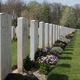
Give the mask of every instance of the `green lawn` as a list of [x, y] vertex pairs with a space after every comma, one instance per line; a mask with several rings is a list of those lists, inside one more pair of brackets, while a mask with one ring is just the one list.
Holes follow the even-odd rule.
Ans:
[[[12, 65], [13, 65], [17, 64], [17, 41], [12, 41]], [[27, 44], [28, 48], [28, 55], [30, 52], [30, 39], [28, 39], [28, 46]]]
[[[80, 31], [78, 31], [75, 36], [73, 40], [67, 47], [61, 56], [60, 60], [57, 65], [56, 68], [51, 71], [49, 75], [49, 79], [47, 80], [80, 80]], [[12, 42], [12, 63], [15, 64], [17, 63], [17, 45], [16, 41], [14, 42]], [[28, 46], [30, 45], [29, 43]]]
[[49, 75], [49, 79], [47, 80], [80, 80], [80, 31], [78, 31], [75, 35], [75, 36], [72, 42], [70, 43], [61, 56], [60, 61], [58, 63], [56, 68], [51, 71]]
[[12, 65], [17, 63], [17, 42], [16, 41], [12, 41]]

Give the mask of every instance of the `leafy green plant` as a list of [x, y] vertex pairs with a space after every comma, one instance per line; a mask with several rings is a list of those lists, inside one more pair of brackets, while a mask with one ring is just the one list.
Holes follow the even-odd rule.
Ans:
[[54, 68], [55, 68], [55, 65], [51, 65], [44, 63], [40, 63], [40, 70], [39, 68], [40, 73], [42, 73], [46, 75], [48, 75], [49, 72]]
[[39, 66], [37, 61], [31, 61], [29, 57], [27, 56], [25, 60], [24, 58], [24, 64], [23, 65], [25, 70], [29, 71], [30, 70], [38, 68]]
[[39, 59], [37, 58], [39, 57], [48, 55], [47, 54], [44, 50], [40, 49], [38, 49], [35, 54], [35, 60]]
[[64, 50], [60, 47], [53, 47], [51, 50], [52, 54], [53, 53], [61, 54], [63, 51]]
[[64, 42], [68, 44], [68, 39], [64, 38], [60, 38], [60, 41]]
[[69, 42], [69, 41], [66, 37], [62, 36], [61, 35], [59, 40], [68, 44]]
[[48, 74], [57, 63], [59, 59], [58, 58], [58, 57], [53, 54], [49, 54], [46, 56], [42, 56], [39, 61], [40, 65], [40, 72], [46, 74]]
[[63, 49], [66, 47], [66, 46], [67, 45], [62, 42], [57, 42], [52, 46], [55, 47], [61, 47]]
[[23, 80], [40, 80], [35, 76], [36, 75], [30, 74], [26, 76], [23, 76]]
[[30, 75], [24, 75], [16, 73], [12, 73], [8, 74], [8, 76], [4, 79], [7, 80], [39, 80], [37, 77], [32, 74]]
[[39, 68], [40, 73], [47, 74], [50, 72], [50, 65], [49, 65], [45, 63], [40, 63], [40, 70]]

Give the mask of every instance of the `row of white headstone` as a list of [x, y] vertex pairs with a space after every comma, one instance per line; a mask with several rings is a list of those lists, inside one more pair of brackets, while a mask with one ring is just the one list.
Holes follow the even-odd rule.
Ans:
[[[18, 72], [21, 73], [23, 72], [23, 58], [24, 60], [27, 55], [28, 47], [27, 49], [28, 45], [28, 37], [29, 33], [27, 32], [29, 32], [28, 21], [24, 18], [22, 17], [18, 18], [16, 30], [14, 26], [11, 27], [11, 22], [12, 20], [10, 15], [4, 13], [0, 13], [0, 80], [4, 80], [4, 79], [8, 74], [9, 73], [11, 72], [11, 41], [14, 37], [16, 32], [17, 40], [17, 60]], [[52, 47], [52, 46], [57, 39], [59, 39], [60, 35], [63, 35], [64, 36], [71, 32], [72, 32], [76, 29], [64, 27], [57, 25], [41, 22], [40, 21], [38, 25], [38, 21], [34, 20], [31, 20], [30, 25], [30, 56], [31, 60], [34, 60], [34, 56], [36, 51], [37, 51], [38, 48], [41, 48]]]

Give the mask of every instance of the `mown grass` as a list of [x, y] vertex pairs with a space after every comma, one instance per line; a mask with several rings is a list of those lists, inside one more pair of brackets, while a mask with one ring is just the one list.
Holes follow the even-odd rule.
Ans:
[[[12, 41], [12, 65], [16, 65], [17, 63], [17, 41]], [[28, 49], [28, 55], [30, 52], [30, 39], [28, 39], [28, 45], [27, 43]]]
[[17, 63], [17, 41], [12, 41], [12, 65], [18, 64]]
[[[49, 74], [49, 76], [48, 80], [80, 80], [80, 31], [78, 31], [75, 36], [73, 40], [67, 47], [61, 56], [60, 60], [57, 65], [56, 68], [52, 70]], [[18, 42], [14, 41], [12, 43], [12, 64], [16, 64], [17, 62], [17, 43]], [[30, 44], [28, 44], [28, 49], [30, 46]]]
[[75, 35], [75, 36], [73, 40], [67, 47], [61, 56], [60, 60], [57, 65], [55, 69], [52, 70], [49, 74], [48, 80], [80, 80], [80, 31], [78, 31]]

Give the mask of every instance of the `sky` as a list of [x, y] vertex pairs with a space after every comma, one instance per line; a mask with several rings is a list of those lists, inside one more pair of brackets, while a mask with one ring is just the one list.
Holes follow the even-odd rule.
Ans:
[[[67, 5], [72, 6], [76, 4], [80, 4], [80, 0], [22, 0], [27, 3], [27, 2], [32, 1], [37, 1], [41, 3], [41, 2], [46, 1], [52, 3], [53, 2], [62, 3], [63, 5]], [[2, 0], [4, 2], [7, 0]]]

